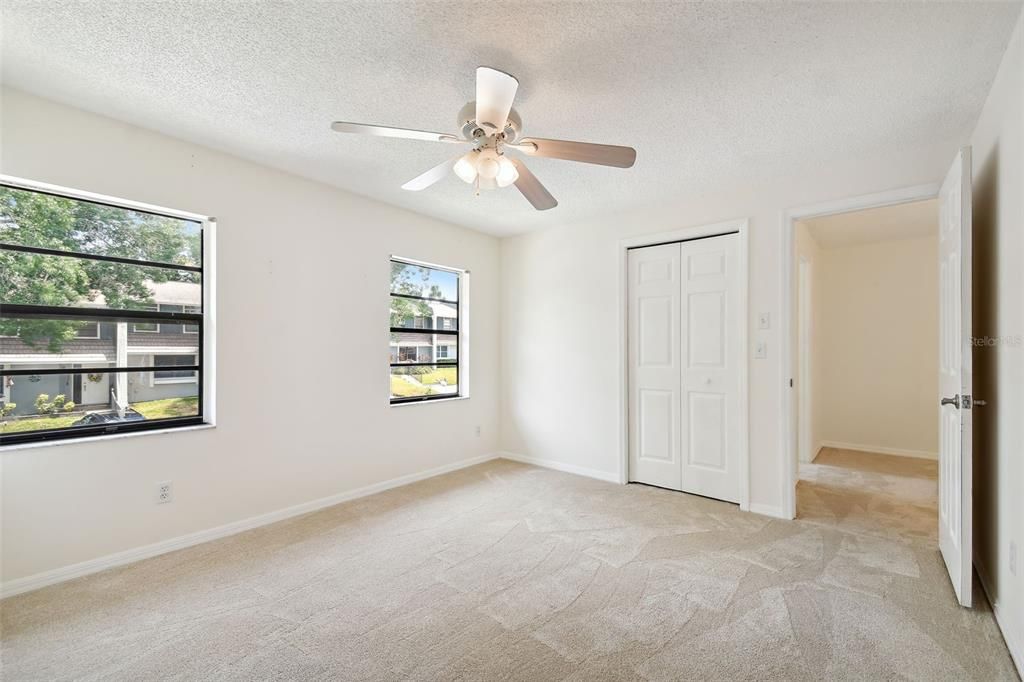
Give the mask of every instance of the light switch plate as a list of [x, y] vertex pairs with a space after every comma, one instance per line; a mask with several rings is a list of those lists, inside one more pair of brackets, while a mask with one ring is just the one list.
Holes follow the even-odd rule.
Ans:
[[754, 355], [755, 359], [767, 359], [767, 343], [764, 341], [757, 341], [755, 347], [755, 353]]
[[759, 319], [758, 321], [759, 329], [766, 330], [770, 328], [770, 313], [764, 312], [759, 314]]

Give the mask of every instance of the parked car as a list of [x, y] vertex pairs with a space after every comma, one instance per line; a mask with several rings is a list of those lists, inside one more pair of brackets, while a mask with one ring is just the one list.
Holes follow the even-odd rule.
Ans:
[[144, 416], [136, 411], [131, 409], [127, 409], [123, 417], [118, 415], [116, 411], [90, 412], [83, 417], [72, 424], [72, 426], [89, 425], [94, 425], [110, 423], [127, 422], [145, 420]]

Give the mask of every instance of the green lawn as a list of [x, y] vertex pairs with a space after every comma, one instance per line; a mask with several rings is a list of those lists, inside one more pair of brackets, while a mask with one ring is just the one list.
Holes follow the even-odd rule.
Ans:
[[198, 415], [198, 397], [182, 397], [134, 403], [130, 406], [148, 419], [158, 419]]
[[448, 385], [453, 386], [457, 381], [457, 371], [455, 367], [444, 367], [437, 368], [425, 374], [415, 376], [422, 384], [435, 384], [440, 383], [442, 379], [446, 380]]
[[448, 386], [455, 386], [457, 379], [457, 372], [455, 367], [441, 367], [424, 374], [412, 374], [406, 375], [423, 385], [418, 386], [398, 375], [391, 375], [391, 396], [396, 397], [410, 397], [442, 392], [438, 390], [432, 390], [433, 386], [439, 384], [442, 380], [446, 381]]
[[[134, 403], [130, 406], [149, 420], [188, 416], [195, 416], [198, 411], [198, 397], [183, 397]], [[0, 423], [0, 433], [7, 434], [39, 430], [63, 428], [68, 427], [83, 416], [81, 412], [73, 415], [43, 416], [4, 421]]]
[[45, 416], [0, 422], [0, 433], [7, 434], [32, 431], [45, 429], [62, 428], [69, 426], [75, 421], [81, 418], [81, 413], [76, 415], [66, 416], [62, 415], [53, 417]]
[[407, 381], [400, 376], [391, 376], [391, 395], [394, 397], [408, 397], [424, 395], [428, 393], [429, 389], [425, 387], [418, 387]]

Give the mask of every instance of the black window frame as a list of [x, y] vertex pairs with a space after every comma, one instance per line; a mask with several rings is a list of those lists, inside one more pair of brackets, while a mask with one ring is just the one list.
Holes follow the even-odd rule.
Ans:
[[[199, 265], [187, 265], [10, 243], [0, 241], [0, 251], [47, 255], [198, 273], [200, 281], [200, 313], [161, 312], [157, 303], [154, 310], [114, 309], [79, 306], [58, 306], [0, 303], [0, 318], [23, 319], [53, 319], [94, 322], [101, 328], [103, 323], [127, 322], [129, 333], [134, 333], [133, 323], [164, 323], [183, 325], [196, 325], [198, 329], [196, 365], [175, 367], [179, 370], [193, 370], [197, 377], [197, 415], [190, 416], [45, 429], [7, 434], [0, 432], [0, 450], [9, 445], [51, 441], [74, 440], [99, 436], [151, 431], [159, 431], [207, 424], [206, 385], [206, 288], [208, 283], [207, 252], [207, 226], [212, 224], [212, 218], [164, 210], [107, 197], [101, 197], [67, 188], [55, 188], [27, 181], [23, 184], [12, 178], [0, 180], [0, 187], [50, 196], [199, 224]], [[10, 377], [41, 375], [80, 375], [101, 372], [105, 374], [163, 372], [167, 367], [144, 366], [81, 367], [14, 369], [8, 363], [0, 368], [0, 383]]]
[[[393, 298], [442, 303], [455, 307], [455, 330], [440, 329], [433, 323], [434, 315], [430, 317], [430, 328], [389, 327], [391, 334], [404, 334], [415, 333], [454, 338], [456, 349], [456, 356], [454, 362], [449, 360], [438, 361], [431, 346], [433, 362], [401, 362], [389, 361], [389, 401], [391, 405], [397, 405], [463, 398], [467, 395], [463, 380], [462, 349], [463, 305], [462, 300], [464, 292], [466, 270], [425, 263], [396, 256], [391, 256], [389, 264], [397, 263], [412, 267], [429, 269], [453, 274], [456, 279], [456, 291], [455, 300], [396, 293], [390, 290], [389, 303]], [[397, 367], [418, 367], [455, 367], [457, 391], [453, 394], [438, 394], [418, 396], [398, 397], [391, 395], [390, 383], [391, 371]], [[400, 358], [401, 343], [399, 341], [395, 356], [396, 361]]]

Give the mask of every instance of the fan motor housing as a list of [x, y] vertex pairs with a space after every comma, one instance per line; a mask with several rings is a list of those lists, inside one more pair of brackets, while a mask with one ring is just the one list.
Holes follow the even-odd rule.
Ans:
[[[481, 136], [487, 136], [487, 131], [479, 126], [475, 120], [476, 112], [476, 101], [470, 101], [459, 112], [457, 123], [465, 139], [472, 140]], [[509, 113], [504, 131], [504, 141], [511, 143], [516, 141], [521, 133], [522, 121], [517, 111], [513, 108]]]

